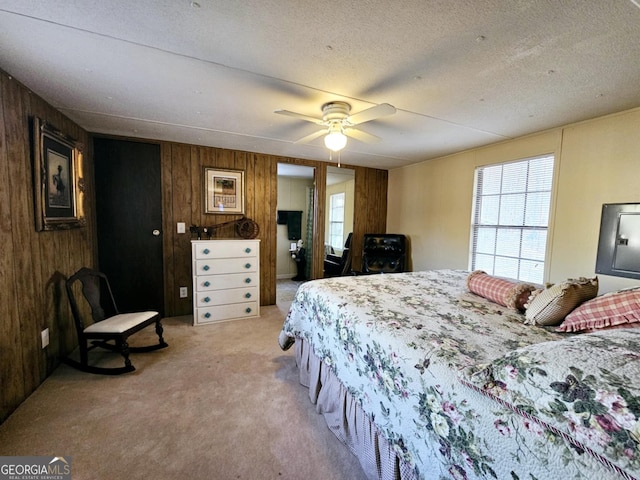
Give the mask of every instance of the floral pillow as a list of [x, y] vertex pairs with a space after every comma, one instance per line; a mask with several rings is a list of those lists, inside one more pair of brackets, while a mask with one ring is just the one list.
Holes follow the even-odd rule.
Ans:
[[544, 342], [517, 349], [489, 363], [468, 368], [462, 371], [460, 379], [462, 383], [489, 397], [548, 430], [562, 436], [582, 450], [606, 463], [613, 463], [617, 468], [633, 473], [635, 478], [640, 472], [640, 329], [612, 330], [573, 336], [560, 340]]
[[504, 306], [515, 310], [524, 311], [524, 306], [532, 291], [536, 289], [534, 285], [492, 276], [481, 270], [476, 270], [467, 276], [467, 288], [473, 293]]
[[640, 287], [604, 294], [603, 295], [586, 302], [571, 312], [557, 329], [557, 331], [568, 332], [590, 331], [604, 328], [640, 326]]
[[582, 277], [577, 279], [569, 279], [565, 281], [538, 292], [534, 292], [533, 298], [529, 300], [526, 309], [526, 323], [547, 326], [554, 326], [559, 325], [572, 310], [582, 303], [595, 297], [598, 291], [598, 278], [595, 277], [591, 279]]

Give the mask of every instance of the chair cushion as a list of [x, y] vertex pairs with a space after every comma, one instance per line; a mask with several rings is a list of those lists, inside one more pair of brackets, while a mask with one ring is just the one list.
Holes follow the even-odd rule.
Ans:
[[141, 312], [120, 314], [114, 316], [93, 324], [84, 329], [84, 333], [122, 333], [148, 320], [158, 314], [158, 312], [152, 311]]

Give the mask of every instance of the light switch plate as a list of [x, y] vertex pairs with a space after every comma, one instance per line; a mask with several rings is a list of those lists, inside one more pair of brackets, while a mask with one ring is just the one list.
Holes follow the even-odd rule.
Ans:
[[178, 222], [177, 225], [177, 232], [178, 234], [182, 234], [186, 233], [186, 226], [184, 222]]

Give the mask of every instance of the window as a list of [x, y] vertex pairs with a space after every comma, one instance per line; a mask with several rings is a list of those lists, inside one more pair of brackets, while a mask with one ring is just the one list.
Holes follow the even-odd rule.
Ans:
[[330, 195], [329, 224], [329, 242], [332, 247], [342, 250], [344, 246], [344, 222], [345, 192]]
[[486, 166], [477, 168], [475, 174], [475, 185], [472, 224], [472, 243], [470, 265], [471, 270], [483, 270], [490, 274], [531, 282], [540, 283], [544, 282], [544, 269], [554, 164], [554, 155], [549, 155], [513, 162]]

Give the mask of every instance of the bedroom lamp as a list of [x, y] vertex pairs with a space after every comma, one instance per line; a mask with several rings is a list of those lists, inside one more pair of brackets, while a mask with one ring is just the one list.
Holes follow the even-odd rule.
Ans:
[[347, 137], [342, 133], [340, 125], [335, 124], [330, 127], [330, 132], [325, 136], [324, 141], [326, 147], [332, 151], [337, 152], [343, 149], [346, 145], [347, 141]]

